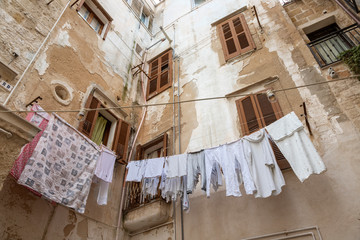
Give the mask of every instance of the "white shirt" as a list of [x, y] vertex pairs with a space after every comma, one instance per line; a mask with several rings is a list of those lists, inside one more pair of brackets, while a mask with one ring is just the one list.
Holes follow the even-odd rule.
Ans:
[[145, 160], [141, 160], [139, 161], [133, 161], [129, 162], [126, 168], [128, 169], [128, 172], [126, 178], [127, 183], [128, 181], [141, 182], [141, 181], [143, 178], [145, 172], [146, 164], [147, 163]]
[[250, 170], [252, 176], [257, 190], [255, 194], [255, 198], [264, 198], [268, 197], [272, 195], [278, 195], [281, 191], [281, 187], [285, 185], [284, 179], [280, 169], [277, 163], [266, 133], [264, 129], [262, 129], [252, 134], [247, 136], [246, 135], [243, 139], [245, 157], [248, 163]]
[[179, 155], [175, 155], [168, 157], [165, 161], [165, 170], [167, 178], [181, 177], [187, 174], [187, 154], [181, 154]]
[[159, 158], [156, 158], [144, 160], [147, 161], [147, 162], [144, 175], [144, 178], [151, 178], [161, 176], [164, 166], [164, 162], [165, 158], [163, 157]]
[[115, 153], [108, 149], [103, 146], [101, 148], [101, 154], [97, 162], [97, 164], [95, 170], [95, 175], [99, 178], [107, 182], [111, 182], [112, 180], [113, 173], [116, 157]]
[[292, 169], [301, 182], [307, 179], [310, 175], [314, 173], [319, 174], [327, 169], [326, 168], [322, 160], [308, 136], [305, 133], [303, 125], [298, 118], [294, 112], [292, 112], [273, 123], [265, 128], [291, 166]]

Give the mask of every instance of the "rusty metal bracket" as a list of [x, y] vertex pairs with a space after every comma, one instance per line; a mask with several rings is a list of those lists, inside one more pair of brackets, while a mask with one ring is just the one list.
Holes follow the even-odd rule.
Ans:
[[263, 28], [260, 22], [257, 11], [255, 6], [252, 6], [251, 8], [253, 12], [253, 16], [256, 16], [257, 21], [261, 30], [261, 33], [263, 33]]
[[28, 106], [32, 106], [34, 103], [38, 103], [38, 100], [42, 100], [44, 99], [40, 96], [38, 96], [25, 106], [27, 109]]
[[303, 107], [304, 114], [299, 115], [302, 116], [306, 117], [305, 118], [306, 125], [308, 129], [309, 133], [311, 136], [313, 135], [308, 119], [306, 107], [306, 105], [304, 101], [303, 104], [300, 105], [300, 107]]
[[132, 71], [135, 69], [138, 69], [134, 72], [132, 72], [133, 77], [134, 77], [141, 72], [143, 72], [149, 80], [150, 78], [146, 72], [142, 69], [142, 65], [144, 64], [143, 62], [131, 68], [131, 72]]

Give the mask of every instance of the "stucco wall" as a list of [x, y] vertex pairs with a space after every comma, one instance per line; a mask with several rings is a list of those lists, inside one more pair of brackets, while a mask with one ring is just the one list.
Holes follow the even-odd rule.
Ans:
[[[290, 7], [300, 3], [302, 11], [307, 11], [309, 6], [300, 0], [284, 9], [276, 0], [255, 0], [243, 1], [229, 0], [227, 4], [220, 0], [212, 0], [192, 10], [190, 0], [166, 0], [155, 9], [156, 22], [154, 26], [162, 25], [173, 42], [164, 41], [152, 47], [144, 58], [145, 63], [166, 49], [173, 48], [176, 58], [174, 62], [173, 86], [150, 100], [148, 104], [186, 100], [224, 96], [235, 91], [244, 94], [254, 93], [269, 87], [279, 90], [327, 80], [327, 71], [319, 67], [305, 44], [307, 40], [299, 27], [302, 23]], [[277, 93], [278, 101], [284, 114], [294, 110], [299, 116], [304, 112], [300, 104], [306, 102], [314, 143], [323, 158], [328, 170], [320, 176], [313, 176], [304, 183], [300, 183], [291, 170], [283, 172], [287, 184], [281, 195], [264, 199], [256, 199], [252, 196], [237, 198], [225, 197], [224, 186], [207, 200], [200, 190], [191, 195], [189, 213], [184, 215], [185, 239], [236, 239], [315, 225], [319, 226], [324, 239], [353, 239], [360, 234], [358, 226], [359, 206], [354, 199], [359, 199], [359, 135], [360, 122], [359, 81], [347, 81], [296, 89]], [[44, 109], [81, 109], [92, 86], [97, 85], [112, 99], [122, 106], [144, 103], [139, 76], [132, 78], [131, 67], [140, 63], [140, 57], [132, 51], [136, 42], [146, 48], [165, 36], [155, 28], [153, 36], [140, 24], [124, 1], [99, 1], [114, 19], [109, 34], [105, 40], [98, 36], [73, 9], [67, 9], [34, 63], [11, 99], [9, 106], [14, 109], [24, 109], [27, 102], [40, 95], [44, 100], [39, 102]], [[93, 184], [84, 216], [60, 206], [54, 206], [45, 200], [40, 199], [8, 178], [0, 194], [1, 229], [4, 239], [94, 239], [115, 239], [124, 174], [125, 167], [117, 164], [107, 206], [96, 205], [97, 184]], [[166, 132], [169, 134], [169, 153], [174, 154], [203, 149], [235, 140], [242, 136], [240, 124], [235, 104], [239, 97], [181, 104], [180, 117], [178, 113], [178, 105], [154, 106], [148, 107], [146, 117], [137, 142], [143, 144]], [[218, 32], [212, 23], [242, 8], [257, 50], [226, 62], [222, 50]], [[177, 206], [176, 219], [176, 230], [172, 224], [134, 235], [129, 235], [120, 229], [121, 239], [174, 239], [175, 229], [178, 240], [181, 232], [179, 206]], [[52, 92], [55, 85], [60, 83], [68, 88], [72, 96], [68, 105], [57, 101]], [[128, 114], [124, 118], [136, 131], [141, 119], [141, 108], [123, 110]], [[62, 117], [74, 126], [78, 127], [77, 113], [60, 113]], [[341, 77], [351, 75], [346, 66], [339, 64], [334, 67]], [[317, 1], [313, 16], [321, 16], [323, 12], [321, 1]], [[251, 10], [251, 6], [256, 6], [262, 30]], [[350, 20], [338, 9], [340, 19]], [[270, 83], [265, 80], [271, 77], [278, 77], [276, 81]], [[303, 18], [310, 21], [314, 19], [310, 15]]]

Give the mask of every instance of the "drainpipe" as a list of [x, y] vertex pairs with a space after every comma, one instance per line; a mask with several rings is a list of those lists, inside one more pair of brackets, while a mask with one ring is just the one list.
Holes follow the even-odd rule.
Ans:
[[24, 76], [34, 61], [37, 56], [39, 55], [40, 51], [44, 45], [47, 41], [50, 36], [50, 35], [56, 26], [63, 15], [65, 11], [69, 5], [71, 0], [68, 1], [68, 2], [62, 11], [56, 22], [55, 22], [53, 26], [42, 43], [26, 68], [19, 79], [10, 93], [3, 104], [3, 106], [6, 106], [10, 99], [13, 94], [21, 82], [23, 80]]
[[357, 25], [360, 25], [360, 19], [358, 15], [356, 14], [346, 6], [343, 2], [339, 0], [335, 0], [335, 1], [349, 16], [355, 21]]
[[[177, 72], [177, 76], [178, 84], [177, 88], [178, 102], [178, 132], [179, 130], [178, 136], [179, 146], [178, 153], [181, 154], [181, 119], [180, 115], [181, 111], [180, 106], [180, 57], [175, 55], [175, 24], [173, 25], [174, 33], [174, 45], [173, 50], [174, 62], [177, 62], [178, 71]], [[184, 240], [184, 232], [183, 213], [183, 207], [182, 205], [183, 201], [183, 197], [181, 197], [180, 204], [180, 210], [181, 216], [180, 214], [181, 224], [181, 239]], [[161, 29], [164, 33], [166, 37], [167, 35], [163, 30], [162, 28]], [[175, 232], [176, 230], [176, 224], [175, 226]], [[171, 43], [169, 39], [168, 39], [170, 43]]]
[[[173, 152], [172, 150], [173, 156], [176, 152], [176, 148], [175, 144], [176, 142], [176, 138], [175, 133], [176, 135], [176, 130], [175, 123], [176, 125], [175, 108], [175, 71], [171, 71], [173, 72], [173, 77], [172, 75], [173, 81], [172, 87], [173, 103], [172, 105], [173, 109], [173, 148]], [[174, 238], [175, 240], [177, 239], [176, 228], [176, 204], [177, 203], [173, 202], [173, 216], [174, 222], [173, 226], [174, 230]], [[174, 31], [174, 35], [173, 40], [174, 38], [173, 53], [173, 57], [175, 54], [175, 25], [173, 25]], [[173, 65], [175, 66], [175, 59]]]
[[[119, 240], [119, 229], [122, 223], [122, 214], [123, 206], [125, 199], [125, 193], [126, 181], [125, 183], [127, 173], [127, 169], [126, 168], [123, 180], [123, 184], [119, 213], [118, 222], [116, 230], [116, 236], [115, 240]], [[132, 156], [133, 150], [135, 146], [137, 138], [142, 126], [147, 112], [147, 108], [145, 106], [144, 108], [142, 118], [135, 136], [133, 142], [127, 162], [129, 162], [130, 161]], [[144, 101], [145, 105], [147, 102], [146, 98], [146, 94], [144, 82], [144, 74], [142, 71], [140, 75], [141, 79], [142, 91], [143, 93]], [[142, 61], [145, 62], [146, 60], [147, 50], [149, 49], [148, 47], [144, 53]]]

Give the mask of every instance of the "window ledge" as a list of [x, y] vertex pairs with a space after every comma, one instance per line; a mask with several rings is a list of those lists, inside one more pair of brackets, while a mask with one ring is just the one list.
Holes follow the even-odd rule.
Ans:
[[230, 63], [232, 64], [237, 62], [235, 61], [240, 61], [245, 59], [246, 58], [251, 56], [257, 49], [258, 48], [255, 48], [247, 52], [231, 58], [227, 60], [225, 60], [226, 64], [230, 64]]
[[[12, 134], [14, 134], [25, 140], [29, 142], [35, 137], [37, 133], [41, 131], [41, 129], [37, 127], [23, 118], [19, 116], [14, 113], [0, 113], [0, 128], [1, 128], [7, 131]], [[0, 105], [0, 111], [7, 111], [10, 110], [4, 107], [5, 106]]]

